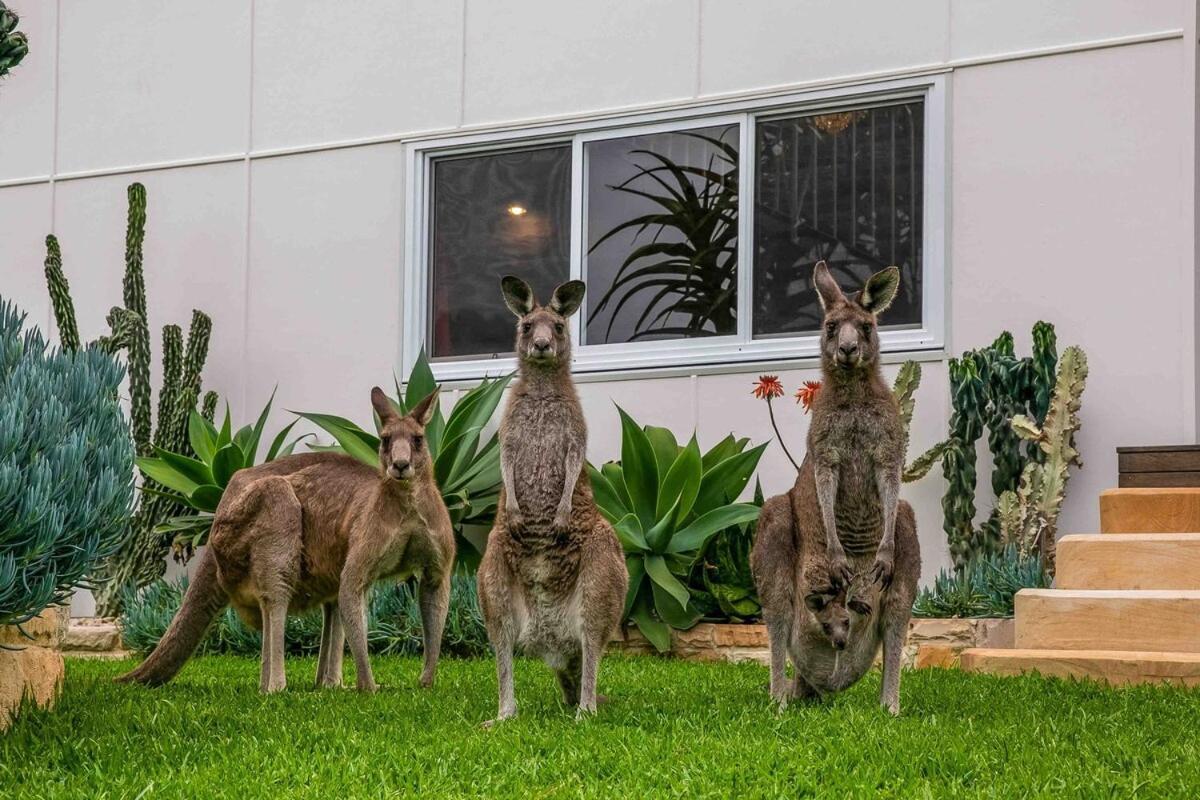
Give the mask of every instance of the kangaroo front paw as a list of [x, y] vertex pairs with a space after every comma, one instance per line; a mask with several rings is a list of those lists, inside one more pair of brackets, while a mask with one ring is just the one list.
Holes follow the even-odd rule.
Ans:
[[886, 589], [890, 584], [893, 576], [894, 564], [894, 560], [892, 554], [881, 551], [877, 555], [876, 559], [872, 566], [869, 576], [872, 584], [879, 584]]
[[560, 512], [556, 514], [552, 522], [552, 526], [555, 533], [561, 535], [567, 533], [570, 528], [571, 519], [569, 510], [566, 512]]
[[849, 586], [853, 579], [853, 573], [848, 561], [844, 553], [840, 553], [831, 557], [829, 563], [829, 576], [831, 584], [836, 588]]

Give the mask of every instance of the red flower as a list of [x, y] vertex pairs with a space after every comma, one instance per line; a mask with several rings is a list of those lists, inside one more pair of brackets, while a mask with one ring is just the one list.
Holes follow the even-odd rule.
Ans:
[[777, 375], [762, 375], [755, 384], [753, 392], [754, 396], [759, 399], [769, 399], [783, 396], [784, 390], [780, 381]]
[[805, 381], [803, 386], [797, 391], [795, 395], [797, 403], [802, 405], [806, 414], [810, 410], [815, 397], [822, 385], [820, 381]]

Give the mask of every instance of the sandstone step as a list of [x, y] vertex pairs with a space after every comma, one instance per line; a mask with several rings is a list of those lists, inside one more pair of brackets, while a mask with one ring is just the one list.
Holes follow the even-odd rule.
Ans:
[[1035, 672], [1045, 676], [1093, 679], [1115, 684], [1168, 683], [1182, 685], [1200, 685], [1200, 653], [1097, 650], [992, 649], [975, 648], [962, 651], [959, 664], [964, 671], [997, 675], [1016, 675]]
[[1200, 652], [1200, 590], [1024, 589], [1017, 593], [1015, 607], [1016, 628], [1015, 647], [1025, 649], [1100, 650]]
[[1119, 488], [1102, 491], [1100, 495], [1101, 533], [1173, 533], [1200, 532], [1200, 488]]
[[1061, 589], [1200, 589], [1200, 533], [1154, 534], [1098, 535], [1068, 535], [1058, 540], [1055, 587]]

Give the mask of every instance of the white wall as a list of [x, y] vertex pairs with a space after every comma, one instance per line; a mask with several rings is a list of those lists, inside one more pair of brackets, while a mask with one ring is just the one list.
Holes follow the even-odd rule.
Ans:
[[[221, 0], [201, 6], [138, 0], [25, 2], [21, 9], [33, 52], [0, 87], [0, 291], [24, 305], [39, 324], [51, 321], [40, 274], [43, 236], [58, 233], [85, 336], [97, 335], [108, 307], [119, 301], [125, 184], [143, 180], [150, 196], [146, 258], [151, 324], [186, 323], [191, 306], [214, 316], [213, 349], [205, 379], [245, 418], [279, 385], [279, 409], [321, 409], [367, 420], [366, 390], [399, 368], [403, 194], [402, 138], [418, 133], [683, 102], [740, 92], [947, 68], [949, 78], [950, 353], [987, 343], [1007, 327], [1027, 349], [1029, 327], [1040, 317], [1056, 323], [1062, 343], [1083, 344], [1092, 364], [1080, 441], [1087, 466], [1072, 483], [1063, 530], [1092, 531], [1097, 525], [1096, 491], [1116, 483], [1114, 446], [1192, 441], [1195, 435], [1195, 273], [1181, 245], [1194, 234], [1183, 159], [1193, 144], [1194, 86], [1184, 84], [1183, 0], [1060, 0], [950, 0], [728, 3], [717, 0], [517, 0], [505, 4], [463, 0], [318, 2]], [[642, 421], [668, 425], [684, 436], [696, 425], [706, 446], [734, 428], [758, 441], [770, 436], [764, 408], [749, 393], [757, 366], [692, 376], [583, 383], [594, 460], [618, 452], [616, 401]], [[928, 361], [913, 431], [914, 450], [942, 437], [950, 408], [945, 364]], [[928, 577], [945, 561], [939, 475], [903, 490], [918, 511]], [[770, 448], [760, 471], [768, 492], [790, 484], [791, 469], [777, 447]], [[800, 452], [807, 418], [781, 403], [790, 442]], [[797, 365], [782, 376], [787, 387], [817, 376], [811, 365]]]

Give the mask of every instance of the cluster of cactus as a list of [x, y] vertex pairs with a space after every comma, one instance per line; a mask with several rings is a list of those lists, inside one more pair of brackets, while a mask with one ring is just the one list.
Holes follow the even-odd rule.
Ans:
[[133, 446], [118, 396], [124, 369], [113, 356], [96, 346], [74, 351], [50, 349], [37, 328], [23, 332], [25, 316], [0, 298], [0, 626], [25, 622], [50, 605], [65, 602], [74, 588], [85, 584], [95, 563], [113, 551], [127, 533], [133, 501]]
[[[200, 402], [203, 416], [211, 421], [218, 401], [215, 393], [208, 392], [201, 402], [201, 373], [207, 356], [212, 325], [209, 316], [194, 309], [186, 343], [179, 325], [165, 325], [162, 330], [162, 380], [157, 405], [156, 423], [152, 418], [151, 351], [143, 267], [143, 248], [146, 220], [146, 189], [140, 182], [128, 186], [128, 217], [122, 306], [114, 307], [106, 317], [111, 333], [95, 342], [99, 348], [111, 353], [123, 350], [127, 359], [131, 432], [138, 457], [153, 456], [156, 447], [191, 456], [188, 434], [188, 417]], [[124, 544], [102, 567], [96, 578], [104, 578], [96, 592], [97, 609], [103, 615], [118, 615], [125, 589], [148, 584], [163, 575], [169, 544], [155, 527], [185, 509], [143, 472], [141, 487], [144, 493]], [[51, 234], [46, 240], [45, 275], [63, 350], [78, 350], [81, 342], [58, 240]]]
[[16, 30], [20, 20], [18, 15], [6, 6], [4, 2], [0, 0], [0, 77], [4, 77], [11, 69], [17, 66], [28, 53], [28, 43], [25, 34]]
[[1019, 415], [1042, 421], [1049, 406], [1057, 360], [1054, 326], [1040, 321], [1034, 325], [1032, 356], [1016, 357], [1012, 334], [1004, 332], [990, 346], [968, 352], [949, 362], [952, 411], [947, 440], [937, 446], [932, 461], [941, 460], [947, 487], [943, 500], [944, 526], [953, 563], [960, 567], [975, 557], [997, 552], [1002, 546], [998, 506], [979, 527], [975, 525], [977, 472], [976, 444], [987, 428], [987, 439], [993, 462], [991, 489], [996, 498], [1015, 489], [1028, 463], [1040, 463], [1044, 457], [1038, 445], [1023, 441], [1012, 428], [1011, 420]]
[[1024, 415], [1015, 415], [1011, 421], [1012, 432], [1038, 451], [1038, 459], [1032, 459], [1024, 466], [1017, 489], [1002, 492], [997, 507], [1002, 539], [1005, 543], [1018, 546], [1024, 555], [1039, 554], [1048, 574], [1054, 574], [1057, 521], [1063, 502], [1071, 464], [1082, 468], [1082, 461], [1075, 445], [1075, 436], [1080, 426], [1079, 411], [1088, 370], [1086, 356], [1080, 348], [1073, 346], [1065, 349], [1059, 362], [1057, 376], [1041, 425]]

